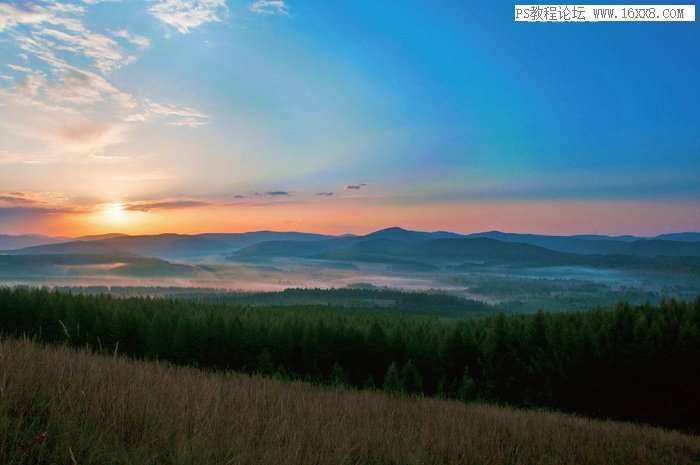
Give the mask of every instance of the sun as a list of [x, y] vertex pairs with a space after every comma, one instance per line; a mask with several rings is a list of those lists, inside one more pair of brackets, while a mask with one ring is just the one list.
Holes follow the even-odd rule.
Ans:
[[123, 223], [127, 221], [128, 217], [124, 204], [120, 202], [115, 202], [113, 203], [105, 204], [102, 211], [102, 217], [104, 221], [113, 224], [119, 224]]

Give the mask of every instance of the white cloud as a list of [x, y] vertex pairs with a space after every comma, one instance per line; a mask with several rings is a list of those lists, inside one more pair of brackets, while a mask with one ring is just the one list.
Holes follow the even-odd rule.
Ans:
[[138, 47], [138, 48], [145, 49], [150, 47], [151, 43], [147, 37], [135, 34], [131, 34], [127, 29], [122, 29], [112, 33], [116, 37], [121, 38]]
[[52, 41], [54, 49], [64, 52], [69, 52], [76, 55], [82, 55], [93, 60], [94, 64], [102, 73], [106, 74], [120, 67], [129, 63], [129, 58], [124, 53], [120, 46], [112, 39], [104, 35], [92, 32], [81, 26], [78, 30], [65, 29], [64, 31], [49, 28], [45, 28], [35, 33]]
[[8, 64], [7, 66], [11, 69], [18, 72], [29, 73], [33, 71], [29, 68], [24, 66], [13, 64]]
[[61, 60], [48, 60], [51, 71], [51, 80], [45, 73], [25, 67], [12, 64], [8, 65], [12, 70], [26, 74], [26, 77], [19, 81], [13, 89], [14, 93], [2, 92], [0, 96], [17, 103], [31, 104], [41, 106], [62, 108], [67, 111], [75, 110], [75, 105], [88, 105], [100, 103], [109, 100], [128, 110], [134, 109], [137, 105], [133, 96], [118, 89], [103, 77], [96, 73], [75, 67]]
[[188, 118], [202, 119], [206, 119], [207, 116], [191, 108], [182, 106], [162, 104], [157, 103], [150, 100], [146, 101], [148, 111], [154, 114], [165, 116], [176, 116]]
[[114, 3], [121, 2], [121, 0], [82, 0], [84, 4], [92, 5], [102, 3]]
[[137, 106], [133, 96], [118, 89], [98, 74], [76, 68], [71, 65], [65, 64], [57, 69], [58, 79], [46, 89], [46, 95], [51, 101], [61, 103], [91, 104], [101, 102], [108, 98], [122, 107], [131, 109]]
[[28, 74], [23, 80], [18, 83], [16, 87], [16, 91], [23, 96], [29, 98], [33, 98], [37, 96], [40, 89], [46, 84], [46, 79], [44, 75], [40, 73], [35, 73], [33, 74]]
[[158, 0], [156, 4], [149, 9], [152, 15], [164, 23], [172, 27], [181, 33], [185, 34], [202, 25], [211, 22], [222, 22], [228, 15], [228, 8], [225, 0]]
[[124, 119], [128, 122], [142, 122], [147, 121], [155, 117], [162, 117], [170, 120], [169, 124], [178, 126], [199, 127], [208, 124], [208, 115], [202, 113], [190, 107], [170, 104], [163, 104], [155, 102], [149, 99], [145, 99], [143, 103], [141, 112], [131, 114]]
[[57, 55], [55, 53], [69, 53], [86, 57], [91, 60], [100, 71], [105, 74], [128, 63], [131, 57], [126, 56], [118, 43], [109, 37], [92, 31], [85, 27], [79, 18], [84, 14], [85, 8], [81, 6], [56, 2], [43, 6], [27, 2], [22, 8], [11, 3], [0, 4], [0, 31], [20, 25], [28, 27], [26, 31], [16, 31], [18, 44], [25, 54]]
[[49, 5], [48, 9], [54, 12], [68, 14], [77, 14], [79, 15], [85, 13], [85, 8], [79, 5], [75, 5], [71, 4], [54, 2], [54, 3]]
[[256, 0], [250, 5], [249, 9], [253, 12], [258, 14], [273, 15], [285, 15], [289, 14], [289, 9], [284, 0]]
[[195, 128], [203, 126], [208, 123], [206, 120], [190, 118], [186, 118], [177, 120], [170, 123], [171, 125], [188, 127]]
[[19, 24], [37, 24], [46, 20], [49, 15], [49, 13], [42, 9], [30, 9], [20, 8], [10, 3], [2, 3], [0, 6], [0, 32], [7, 28], [13, 27]]
[[[89, 155], [102, 157], [106, 148], [124, 141], [128, 130], [136, 123], [160, 120], [167, 124], [197, 128], [208, 123], [208, 116], [188, 106], [158, 103], [146, 97], [137, 97], [112, 83], [108, 74], [135, 61], [137, 51], [151, 46], [150, 38], [130, 32], [127, 28], [94, 31], [85, 24], [85, 13], [93, 4], [112, 0], [85, 0], [81, 2], [64, 2], [56, 0], [35, 1], [19, 0], [4, 2], [0, 0], [0, 38], [16, 47], [19, 64], [9, 62], [0, 75], [0, 105], [4, 114], [11, 114], [12, 118], [0, 118], [0, 130], [31, 141], [32, 150], [49, 153], [58, 158]], [[224, 0], [152, 1], [152, 13], [171, 20], [173, 26], [183, 33], [208, 21], [221, 21], [228, 11]], [[48, 158], [27, 154], [23, 156], [0, 152], [0, 163], [45, 163]]]

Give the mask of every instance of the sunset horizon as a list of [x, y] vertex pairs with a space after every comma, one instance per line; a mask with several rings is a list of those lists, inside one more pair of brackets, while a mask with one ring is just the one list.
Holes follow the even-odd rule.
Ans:
[[[363, 233], [393, 225], [422, 230], [484, 231], [493, 229], [548, 234], [633, 234], [651, 236], [662, 233], [700, 230], [700, 143], [691, 121], [700, 106], [698, 92], [688, 92], [700, 78], [697, 62], [676, 59], [691, 48], [686, 25], [654, 24], [665, 40], [656, 42], [637, 25], [625, 25], [629, 33], [583, 25], [565, 28], [503, 22], [511, 13], [511, 5], [475, 5], [468, 15], [458, 2], [427, 10], [409, 1], [398, 18], [389, 6], [358, 2], [343, 6], [290, 4], [284, 1], [164, 0], [151, 2], [89, 1], [41, 1], [0, 4], [0, 112], [11, 117], [0, 120], [0, 234], [88, 235], [117, 231], [129, 234], [231, 232], [271, 229], [334, 233]], [[640, 61], [653, 56], [656, 66], [639, 73]], [[566, 44], [569, 39], [588, 44], [571, 54]], [[545, 42], [550, 50], [546, 56], [537, 51]], [[612, 53], [607, 42], [626, 53]]]

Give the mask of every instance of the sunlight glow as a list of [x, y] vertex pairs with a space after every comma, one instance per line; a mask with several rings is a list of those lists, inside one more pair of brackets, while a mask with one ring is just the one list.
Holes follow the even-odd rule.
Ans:
[[113, 224], [122, 224], [128, 221], [129, 217], [127, 212], [123, 203], [119, 202], [105, 204], [101, 212], [100, 216], [102, 221], [106, 223]]

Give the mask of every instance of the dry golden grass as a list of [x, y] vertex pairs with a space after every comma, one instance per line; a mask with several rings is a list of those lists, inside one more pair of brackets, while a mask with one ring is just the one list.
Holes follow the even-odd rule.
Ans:
[[454, 401], [393, 397], [377, 392], [363, 392], [317, 387], [299, 382], [282, 382], [266, 378], [206, 373], [193, 369], [107, 357], [61, 348], [44, 348], [30, 341], [1, 340], [0, 345], [0, 462], [4, 465], [27, 464], [334, 464], [658, 464], [680, 465], [700, 462], [700, 438], [649, 427], [593, 420], [555, 413], [516, 410], [484, 405], [467, 405]]

